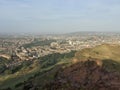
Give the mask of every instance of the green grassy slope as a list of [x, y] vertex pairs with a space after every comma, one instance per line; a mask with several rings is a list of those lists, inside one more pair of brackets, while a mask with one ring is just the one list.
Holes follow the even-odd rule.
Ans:
[[91, 57], [92, 58], [97, 58], [102, 60], [106, 59], [110, 59], [120, 62], [120, 46], [119, 45], [115, 45], [103, 44], [104, 45], [100, 45], [93, 48], [90, 48], [84, 49], [76, 53], [75, 58], [79, 59], [77, 60], [82, 60], [87, 59]]
[[[28, 66], [22, 67], [23, 68], [19, 70], [13, 74], [3, 75], [5, 76], [1, 75], [0, 76], [0, 89], [4, 88], [8, 88], [9, 87], [13, 89], [11, 90], [21, 90], [21, 87], [24, 85], [21, 83], [24, 83], [24, 81], [28, 81], [31, 79], [29, 78], [34, 78], [35, 80], [33, 81], [37, 83], [38, 81], [40, 86], [41, 85], [46, 81], [43, 81], [41, 84], [41, 80], [45, 79], [45, 80], [49, 80], [49, 79], [51, 80], [53, 76], [53, 73], [55, 73], [58, 69], [56, 68], [60, 65], [61, 66], [62, 64], [66, 64], [70, 62], [72, 57], [74, 57], [75, 51], [72, 51], [72, 52], [64, 54], [61, 54], [57, 53], [48, 55], [40, 58], [35, 62]], [[15, 88], [15, 86], [19, 86], [19, 84], [22, 84], [19, 88]], [[52, 74], [48, 74], [47, 76], [46, 72], [51, 73], [52, 73]]]

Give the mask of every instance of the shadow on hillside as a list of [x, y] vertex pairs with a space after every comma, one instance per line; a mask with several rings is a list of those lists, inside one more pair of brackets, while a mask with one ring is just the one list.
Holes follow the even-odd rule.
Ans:
[[103, 68], [104, 68], [108, 71], [119, 71], [120, 73], [120, 62], [114, 61], [116, 60], [109, 59], [105, 59], [101, 62], [103, 62]]

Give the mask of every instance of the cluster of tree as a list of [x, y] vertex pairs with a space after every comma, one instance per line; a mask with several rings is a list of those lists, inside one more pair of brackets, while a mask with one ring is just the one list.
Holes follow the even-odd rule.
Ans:
[[120, 72], [120, 62], [118, 62], [114, 60], [109, 59], [105, 59], [104, 61], [103, 59], [103, 68], [107, 70], [108, 71], [116, 71]]
[[5, 70], [6, 69], [5, 65], [1, 64], [0, 65], [0, 74], [2, 74]]
[[51, 43], [57, 41], [55, 40], [51, 40], [53, 39], [49, 40], [46, 40], [42, 41], [44, 40], [41, 41], [35, 40], [31, 43], [23, 45], [23, 47], [28, 48], [30, 48], [34, 46], [39, 46], [50, 45]]
[[0, 74], [5, 73], [3, 72], [7, 69], [6, 68], [5, 64], [10, 62], [10, 60], [5, 59], [7, 58], [0, 57]]
[[50, 66], [54, 65], [59, 62], [63, 59], [66, 58], [70, 58], [74, 57], [74, 55], [76, 51], [71, 51], [70, 53], [66, 53], [62, 54], [58, 53], [50, 54], [46, 56], [39, 58], [40, 62], [42, 66], [40, 67], [45, 68], [46, 68]]
[[0, 74], [5, 74], [5, 75], [9, 74], [13, 74], [17, 72], [23, 68], [26, 68], [32, 64], [32, 62], [28, 61], [23, 61], [21, 65], [12, 66], [10, 67], [6, 67], [5, 64], [0, 64]]

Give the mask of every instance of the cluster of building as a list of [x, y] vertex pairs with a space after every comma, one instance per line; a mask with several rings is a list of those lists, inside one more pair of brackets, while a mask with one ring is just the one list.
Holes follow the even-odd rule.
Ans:
[[[90, 33], [83, 34], [79, 33], [80, 34], [76, 33], [78, 34], [72, 34], [74, 35], [69, 34], [65, 35], [49, 35], [41, 37], [40, 35], [40, 38], [37, 36], [26, 38], [27, 37], [17, 38], [0, 38], [0, 57], [4, 57], [8, 59], [10, 59], [14, 61], [14, 63], [18, 62], [18, 63], [25, 60], [34, 60], [38, 59], [38, 58], [49, 54], [56, 53], [67, 53], [73, 50], [80, 50], [84, 48], [90, 48], [95, 46], [98, 45], [105, 43], [114, 44], [120, 44], [120, 34], [112, 33], [107, 34], [103, 33], [102, 34], [100, 33], [97, 34], [97, 33], [92, 34]], [[54, 39], [56, 41], [51, 42], [50, 45], [45, 45], [39, 46], [41, 45], [34, 46], [34, 45], [30, 47], [24, 47], [25, 44], [29, 44], [36, 40], [37, 38], [38, 42], [40, 40], [44, 40], [42, 41]]]

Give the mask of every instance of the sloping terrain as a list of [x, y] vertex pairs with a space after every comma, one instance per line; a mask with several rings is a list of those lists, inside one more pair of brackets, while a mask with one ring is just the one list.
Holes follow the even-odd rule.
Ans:
[[[67, 60], [65, 59], [61, 62], [66, 62], [70, 61], [69, 63], [71, 64], [67, 65], [69, 64], [61, 64], [60, 68], [56, 68], [59, 66], [56, 66], [52, 69], [43, 74], [43, 76], [39, 76], [33, 79], [27, 83], [25, 83], [24, 89], [27, 90], [33, 89], [34, 90], [37, 88], [39, 90], [119, 90], [120, 88], [120, 58], [120, 50], [119, 52], [120, 47], [118, 45], [114, 45], [102, 44], [104, 45], [100, 45], [93, 48], [87, 48], [75, 53], [75, 56], [71, 59], [73, 60]], [[41, 84], [39, 83], [42, 81], [43, 81]], [[32, 84], [30, 83], [31, 81], [32, 83]], [[33, 87], [30, 87], [31, 86]]]
[[[7, 79], [0, 83], [1, 87], [6, 88], [3, 90], [119, 90], [120, 88], [120, 46], [118, 45], [114, 45], [104, 44], [91, 48], [87, 48], [77, 52], [74, 51], [67, 54], [54, 54], [48, 55], [44, 57], [39, 58], [39, 60], [37, 60], [37, 63], [31, 64], [28, 68], [27, 66], [21, 70], [25, 72], [25, 73], [20, 76], [22, 77], [17, 77], [17, 74], [22, 71], [20, 70], [13, 74], [7, 75], [7, 78]], [[15, 76], [12, 78], [8, 78], [10, 75]], [[6, 76], [2, 76], [5, 78], [1, 78], [5, 80]], [[31, 66], [33, 67], [31, 70]], [[28, 72], [30, 69], [30, 73]]]
[[101, 60], [109, 59], [114, 60], [120, 62], [120, 45], [116, 45], [102, 44], [104, 45], [99, 45], [93, 48], [87, 48], [80, 51], [76, 53], [75, 58], [78, 58], [76, 59], [81, 60], [91, 58], [97, 58]]
[[[71, 62], [72, 57], [74, 57], [75, 51], [71, 51], [73, 52], [61, 54], [57, 53], [52, 54], [42, 57], [37, 60], [36, 60], [29, 64], [30, 61], [26, 61], [26, 63], [24, 62], [20, 67], [20, 69], [17, 68], [14, 73], [8, 73], [5, 72], [9, 70], [6, 70], [4, 73], [3, 71], [1, 75], [0, 76], [0, 90], [23, 90], [24, 85], [26, 85], [26, 83], [31, 82], [31, 78], [32, 80], [32, 82], [41, 88], [41, 87], [46, 81], [54, 79], [53, 78], [54, 74], [54, 72], [55, 74], [58, 69], [60, 64], [60, 67], [65, 66], [67, 66], [62, 64], [69, 64], [70, 60]], [[10, 69], [9, 72], [12, 72], [11, 71]], [[13, 70], [15, 68], [14, 66]]]
[[99, 66], [98, 62], [95, 61], [97, 60], [88, 60], [88, 61], [76, 63], [77, 64], [72, 65], [69, 67], [65, 69], [62, 69], [56, 73], [54, 81], [53, 81], [49, 84], [46, 85], [44, 89], [47, 90], [120, 90], [120, 73], [116, 71], [112, 71], [110, 72], [103, 67], [104, 66]]

